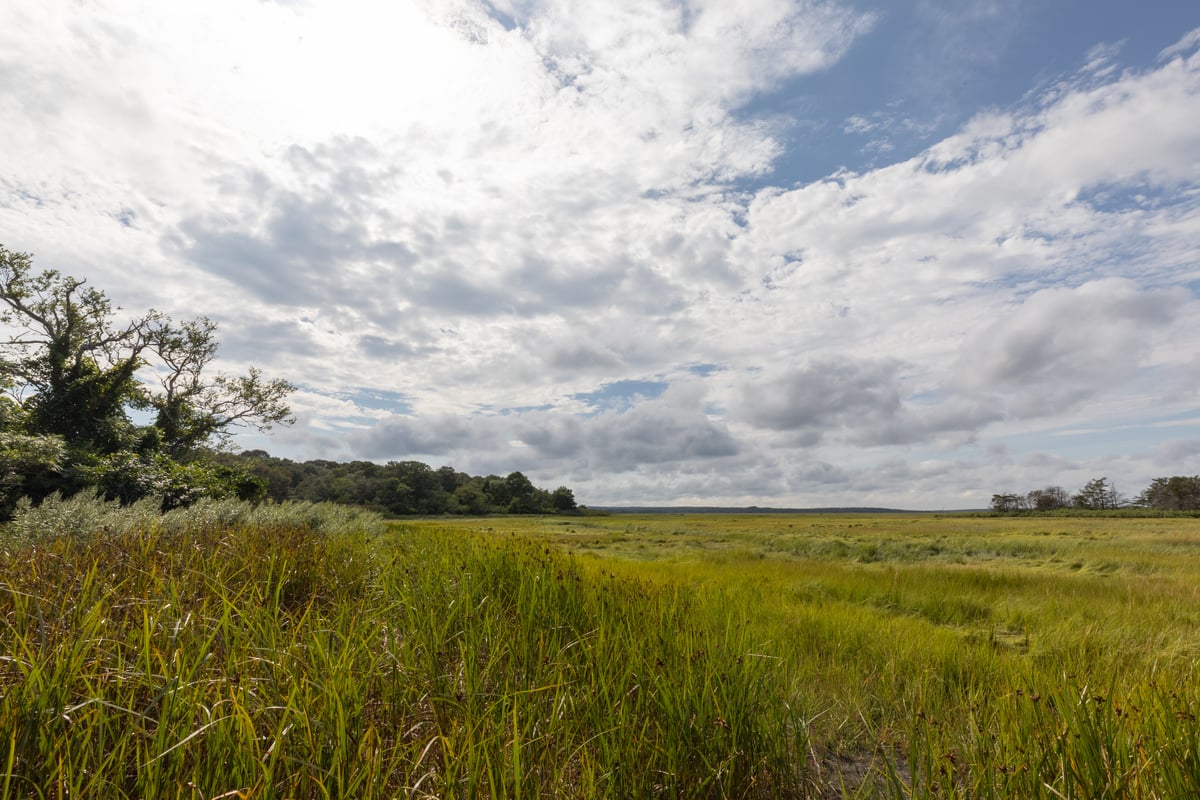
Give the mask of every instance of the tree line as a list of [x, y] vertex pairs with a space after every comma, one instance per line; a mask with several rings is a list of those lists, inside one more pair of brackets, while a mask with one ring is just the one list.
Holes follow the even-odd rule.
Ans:
[[418, 462], [340, 464], [327, 461], [295, 463], [256, 451], [236, 456], [223, 447], [238, 428], [267, 429], [294, 421], [287, 400], [294, 387], [283, 379], [267, 379], [253, 366], [243, 375], [212, 374], [218, 346], [215, 323], [204, 317], [179, 323], [157, 310], [128, 316], [86, 281], [51, 270], [34, 271], [31, 256], [0, 247], [0, 521], [9, 518], [22, 497], [35, 503], [56, 492], [66, 496], [89, 489], [126, 504], [147, 497], [161, 497], [164, 510], [189, 504], [202, 497], [234, 497], [247, 500], [324, 500], [361, 505], [396, 514], [566, 512], [577, 508], [571, 491], [563, 486], [550, 492], [536, 487], [523, 475], [472, 477], [446, 467], [436, 470]]
[[1043, 512], [1067, 509], [1093, 510], [1111, 510], [1127, 507], [1145, 508], [1166, 511], [1200, 511], [1200, 476], [1172, 476], [1155, 478], [1148, 487], [1131, 500], [1117, 490], [1114, 484], [1105, 476], [1089, 480], [1082, 489], [1072, 495], [1060, 486], [1051, 486], [1030, 491], [1024, 494], [1008, 493], [992, 494], [991, 509], [998, 513]]
[[436, 469], [419, 461], [391, 461], [385, 464], [366, 461], [338, 462], [323, 460], [296, 461], [273, 457], [260, 449], [234, 454], [219, 454], [221, 462], [246, 473], [263, 486], [264, 497], [276, 501], [299, 500], [318, 502], [324, 501], [361, 506], [390, 515], [489, 514], [552, 514], [580, 511], [571, 488], [562, 485], [550, 491], [536, 486], [520, 471], [505, 475], [472, 476], [445, 465]]

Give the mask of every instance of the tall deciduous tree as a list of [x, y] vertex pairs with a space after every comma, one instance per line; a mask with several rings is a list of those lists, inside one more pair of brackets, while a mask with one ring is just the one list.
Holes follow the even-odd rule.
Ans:
[[[103, 293], [83, 280], [49, 270], [35, 273], [30, 255], [0, 248], [0, 452], [7, 462], [0, 483], [0, 519], [19, 492], [37, 499], [55, 491], [71, 492], [88, 485], [100, 486], [111, 498], [127, 501], [149, 494], [162, 495], [165, 506], [181, 504], [208, 493], [254, 497], [262, 488], [242, 475], [206, 462], [205, 455], [237, 427], [248, 426], [263, 430], [292, 419], [286, 400], [293, 387], [284, 380], [266, 380], [256, 368], [241, 377], [210, 373], [217, 352], [216, 325], [205, 317], [178, 324], [157, 310], [126, 317]], [[156, 414], [151, 425], [136, 426], [128, 413], [136, 407]]]
[[[0, 363], [13, 395], [25, 409], [28, 433], [60, 435], [70, 445], [106, 454], [130, 447], [138, 435], [175, 457], [223, 438], [240, 425], [264, 430], [291, 419], [286, 399], [294, 387], [282, 380], [266, 380], [256, 368], [241, 376], [208, 374], [217, 351], [216, 325], [204, 317], [178, 324], [154, 309], [122, 322], [105, 294], [81, 280], [49, 270], [34, 274], [30, 255], [11, 251], [0, 245], [0, 321], [9, 331], [0, 342]], [[152, 430], [136, 431], [126, 411], [133, 405], [157, 411]], [[157, 377], [153, 383], [138, 379], [149, 373]]]
[[559, 486], [551, 493], [551, 503], [553, 510], [560, 513], [573, 511], [577, 510], [577, 504], [572, 490], [565, 486]]
[[1026, 503], [1030, 509], [1038, 511], [1049, 511], [1068, 507], [1071, 502], [1071, 497], [1065, 489], [1059, 486], [1050, 486], [1045, 488], [1032, 490], [1026, 495]]
[[154, 331], [151, 348], [157, 359], [158, 386], [143, 386], [145, 401], [157, 411], [155, 422], [165, 448], [172, 456], [178, 456], [215, 439], [225, 440], [233, 427], [248, 425], [260, 430], [269, 430], [274, 424], [291, 422], [291, 412], [286, 400], [294, 388], [286, 380], [265, 380], [260, 370], [252, 367], [244, 376], [207, 375], [206, 371], [216, 355], [218, 344], [215, 338], [216, 324], [204, 317], [180, 324], [164, 321]]
[[117, 325], [114, 308], [102, 292], [87, 286], [85, 281], [65, 276], [52, 270], [33, 275], [30, 255], [12, 252], [0, 245], [0, 323], [8, 328], [7, 336], [0, 342], [0, 360], [11, 393], [21, 401], [30, 433], [59, 435], [70, 444], [108, 451], [119, 449], [133, 432], [123, 409], [139, 397], [134, 376], [151, 341], [152, 331], [162, 318], [154, 311]]
[[1025, 497], [1022, 495], [1014, 493], [1000, 493], [992, 495], [991, 506], [992, 510], [998, 513], [1010, 513], [1025, 510], [1026, 506]]

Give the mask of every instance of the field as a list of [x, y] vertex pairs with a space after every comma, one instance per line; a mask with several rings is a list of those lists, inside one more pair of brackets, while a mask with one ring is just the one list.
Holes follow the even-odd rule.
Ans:
[[[933, 516], [716, 516], [620, 516], [574, 520], [526, 520], [521, 526], [484, 523], [494, 536], [528, 537], [551, 544], [594, 572], [695, 587], [745, 614], [757, 650], [780, 660], [776, 675], [783, 700], [801, 711], [812, 759], [809, 775], [819, 784], [853, 779], [866, 796], [1135, 797], [1195, 797], [1200, 789], [1200, 521], [1188, 519]], [[869, 793], [860, 780], [864, 765], [883, 774]]]
[[67, 514], [4, 533], [0, 560], [0, 797], [334, 798], [449, 797], [812, 797], [1185, 798], [1200, 795], [1200, 520], [1183, 519], [1021, 518], [910, 516], [644, 516], [441, 519], [390, 524], [311, 511], [285, 519], [224, 509], [166, 522], [131, 513]]

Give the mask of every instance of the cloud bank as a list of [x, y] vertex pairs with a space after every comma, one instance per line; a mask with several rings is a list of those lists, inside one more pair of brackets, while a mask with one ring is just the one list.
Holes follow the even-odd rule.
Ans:
[[[1125, 474], [1131, 483], [1196, 469], [1198, 342], [1196, 290], [1200, 267], [1200, 31], [1184, 29], [1137, 64], [1103, 41], [1008, 104], [973, 107], [963, 93], [930, 83], [942, 64], [965, 64], [976, 78], [998, 68], [1034, 10], [1018, 7], [990, 51], [964, 55], [995, 24], [990, 11], [923, 4], [913, 17], [946, 32], [943, 51], [914, 54], [899, 73], [934, 106], [956, 107], [963, 121], [948, 132], [885, 104], [836, 119], [808, 119], [818, 93], [896, 24], [896, 12], [831, 2], [372, 2], [242, 3], [220, 0], [191, 10], [147, 2], [48, 3], [0, 10], [0, 114], [19, 123], [0, 128], [0, 242], [102, 286], [123, 306], [216, 318], [231, 369], [253, 362], [304, 387], [294, 400], [301, 424], [255, 445], [296, 458], [420, 459], [478, 472], [522, 470], [539, 482], [571, 485], [584, 503], [726, 503], [975, 507], [999, 490]], [[859, 149], [865, 135], [881, 145], [814, 180], [783, 181], [782, 165]], [[893, 141], [928, 138], [904, 154]]]

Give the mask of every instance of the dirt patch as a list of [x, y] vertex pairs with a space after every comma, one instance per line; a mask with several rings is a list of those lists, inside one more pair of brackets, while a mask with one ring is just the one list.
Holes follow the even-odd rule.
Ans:
[[888, 757], [881, 751], [856, 753], [828, 754], [815, 762], [812, 775], [816, 796], [822, 800], [842, 800], [846, 798], [881, 798], [894, 796], [895, 783], [897, 779], [906, 787], [912, 784], [908, 765], [900, 753], [891, 753]]

